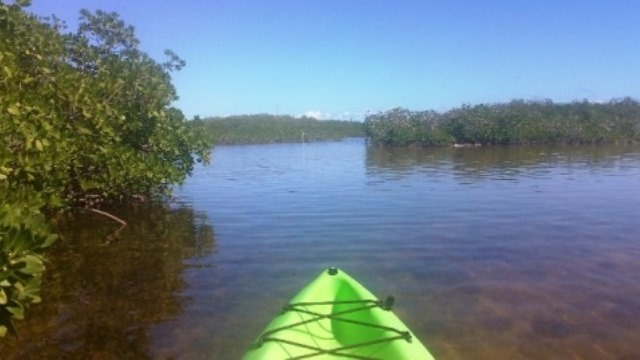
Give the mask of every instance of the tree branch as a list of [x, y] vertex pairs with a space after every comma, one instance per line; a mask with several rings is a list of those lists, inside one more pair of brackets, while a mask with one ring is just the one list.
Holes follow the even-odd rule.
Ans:
[[85, 209], [93, 212], [107, 217], [121, 224], [123, 227], [127, 225], [127, 223], [123, 220], [107, 212], [103, 211], [93, 208], [85, 208]]

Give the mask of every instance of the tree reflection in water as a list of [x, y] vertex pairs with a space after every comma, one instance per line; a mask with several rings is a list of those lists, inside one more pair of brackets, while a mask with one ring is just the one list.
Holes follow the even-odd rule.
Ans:
[[147, 203], [140, 203], [133, 206], [109, 210], [127, 221], [128, 225], [116, 233], [120, 225], [100, 215], [89, 213], [74, 213], [62, 217], [57, 224], [61, 238], [47, 254], [49, 262], [42, 289], [43, 303], [34, 307], [30, 317], [18, 323], [19, 339], [7, 338], [0, 345], [4, 358], [14, 359], [37, 358], [147, 358], [151, 340], [147, 332], [151, 326], [179, 316], [188, 299], [181, 294], [186, 285], [182, 276], [186, 260], [207, 256], [213, 251], [215, 244], [212, 225], [207, 224], [206, 216], [188, 207]]

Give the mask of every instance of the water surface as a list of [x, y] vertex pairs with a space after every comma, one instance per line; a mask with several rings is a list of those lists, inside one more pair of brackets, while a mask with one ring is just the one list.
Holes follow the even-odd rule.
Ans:
[[167, 208], [121, 209], [136, 225], [125, 228], [114, 238], [104, 219], [91, 219], [71, 226], [68, 234], [53, 251], [44, 291], [45, 303], [36, 306], [19, 328], [25, 336], [8, 344], [16, 358], [61, 354], [70, 357], [108, 358], [117, 356], [164, 358], [237, 358], [291, 296], [327, 266], [340, 266], [380, 296], [395, 295], [397, 313], [438, 359], [528, 359], [532, 358], [603, 359], [640, 359], [640, 207], [640, 148], [636, 146], [564, 147], [495, 147], [464, 149], [382, 149], [366, 147], [360, 139], [340, 142], [216, 147], [212, 166], [201, 168], [177, 192], [177, 202]]

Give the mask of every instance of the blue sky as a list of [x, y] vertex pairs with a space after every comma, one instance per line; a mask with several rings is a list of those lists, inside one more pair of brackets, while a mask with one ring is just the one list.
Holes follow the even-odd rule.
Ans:
[[81, 8], [115, 11], [128, 23], [135, 27], [142, 49], [158, 60], [164, 60], [163, 50], [169, 48], [187, 61], [187, 67], [172, 76], [180, 98], [176, 104], [189, 118], [197, 114], [204, 117], [236, 114], [277, 113], [297, 116], [308, 114], [323, 118], [360, 119], [367, 111], [376, 112], [400, 106], [415, 110], [433, 109], [441, 111], [464, 104], [504, 102], [516, 98], [533, 100], [548, 98], [558, 102], [586, 99], [600, 101], [627, 96], [640, 99], [640, 0], [485, 0], [481, 1], [431, 0], [157, 0], [34, 0], [30, 10], [40, 15], [56, 14], [74, 28]]

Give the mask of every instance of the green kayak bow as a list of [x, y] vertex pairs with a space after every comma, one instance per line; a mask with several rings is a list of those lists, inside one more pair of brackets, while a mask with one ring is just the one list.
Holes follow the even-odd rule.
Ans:
[[433, 359], [432, 355], [391, 310], [394, 298], [379, 300], [362, 285], [344, 272], [334, 267], [322, 273], [296, 295], [270, 323], [245, 354], [244, 360], [267, 359], [271, 360], [286, 359]]

